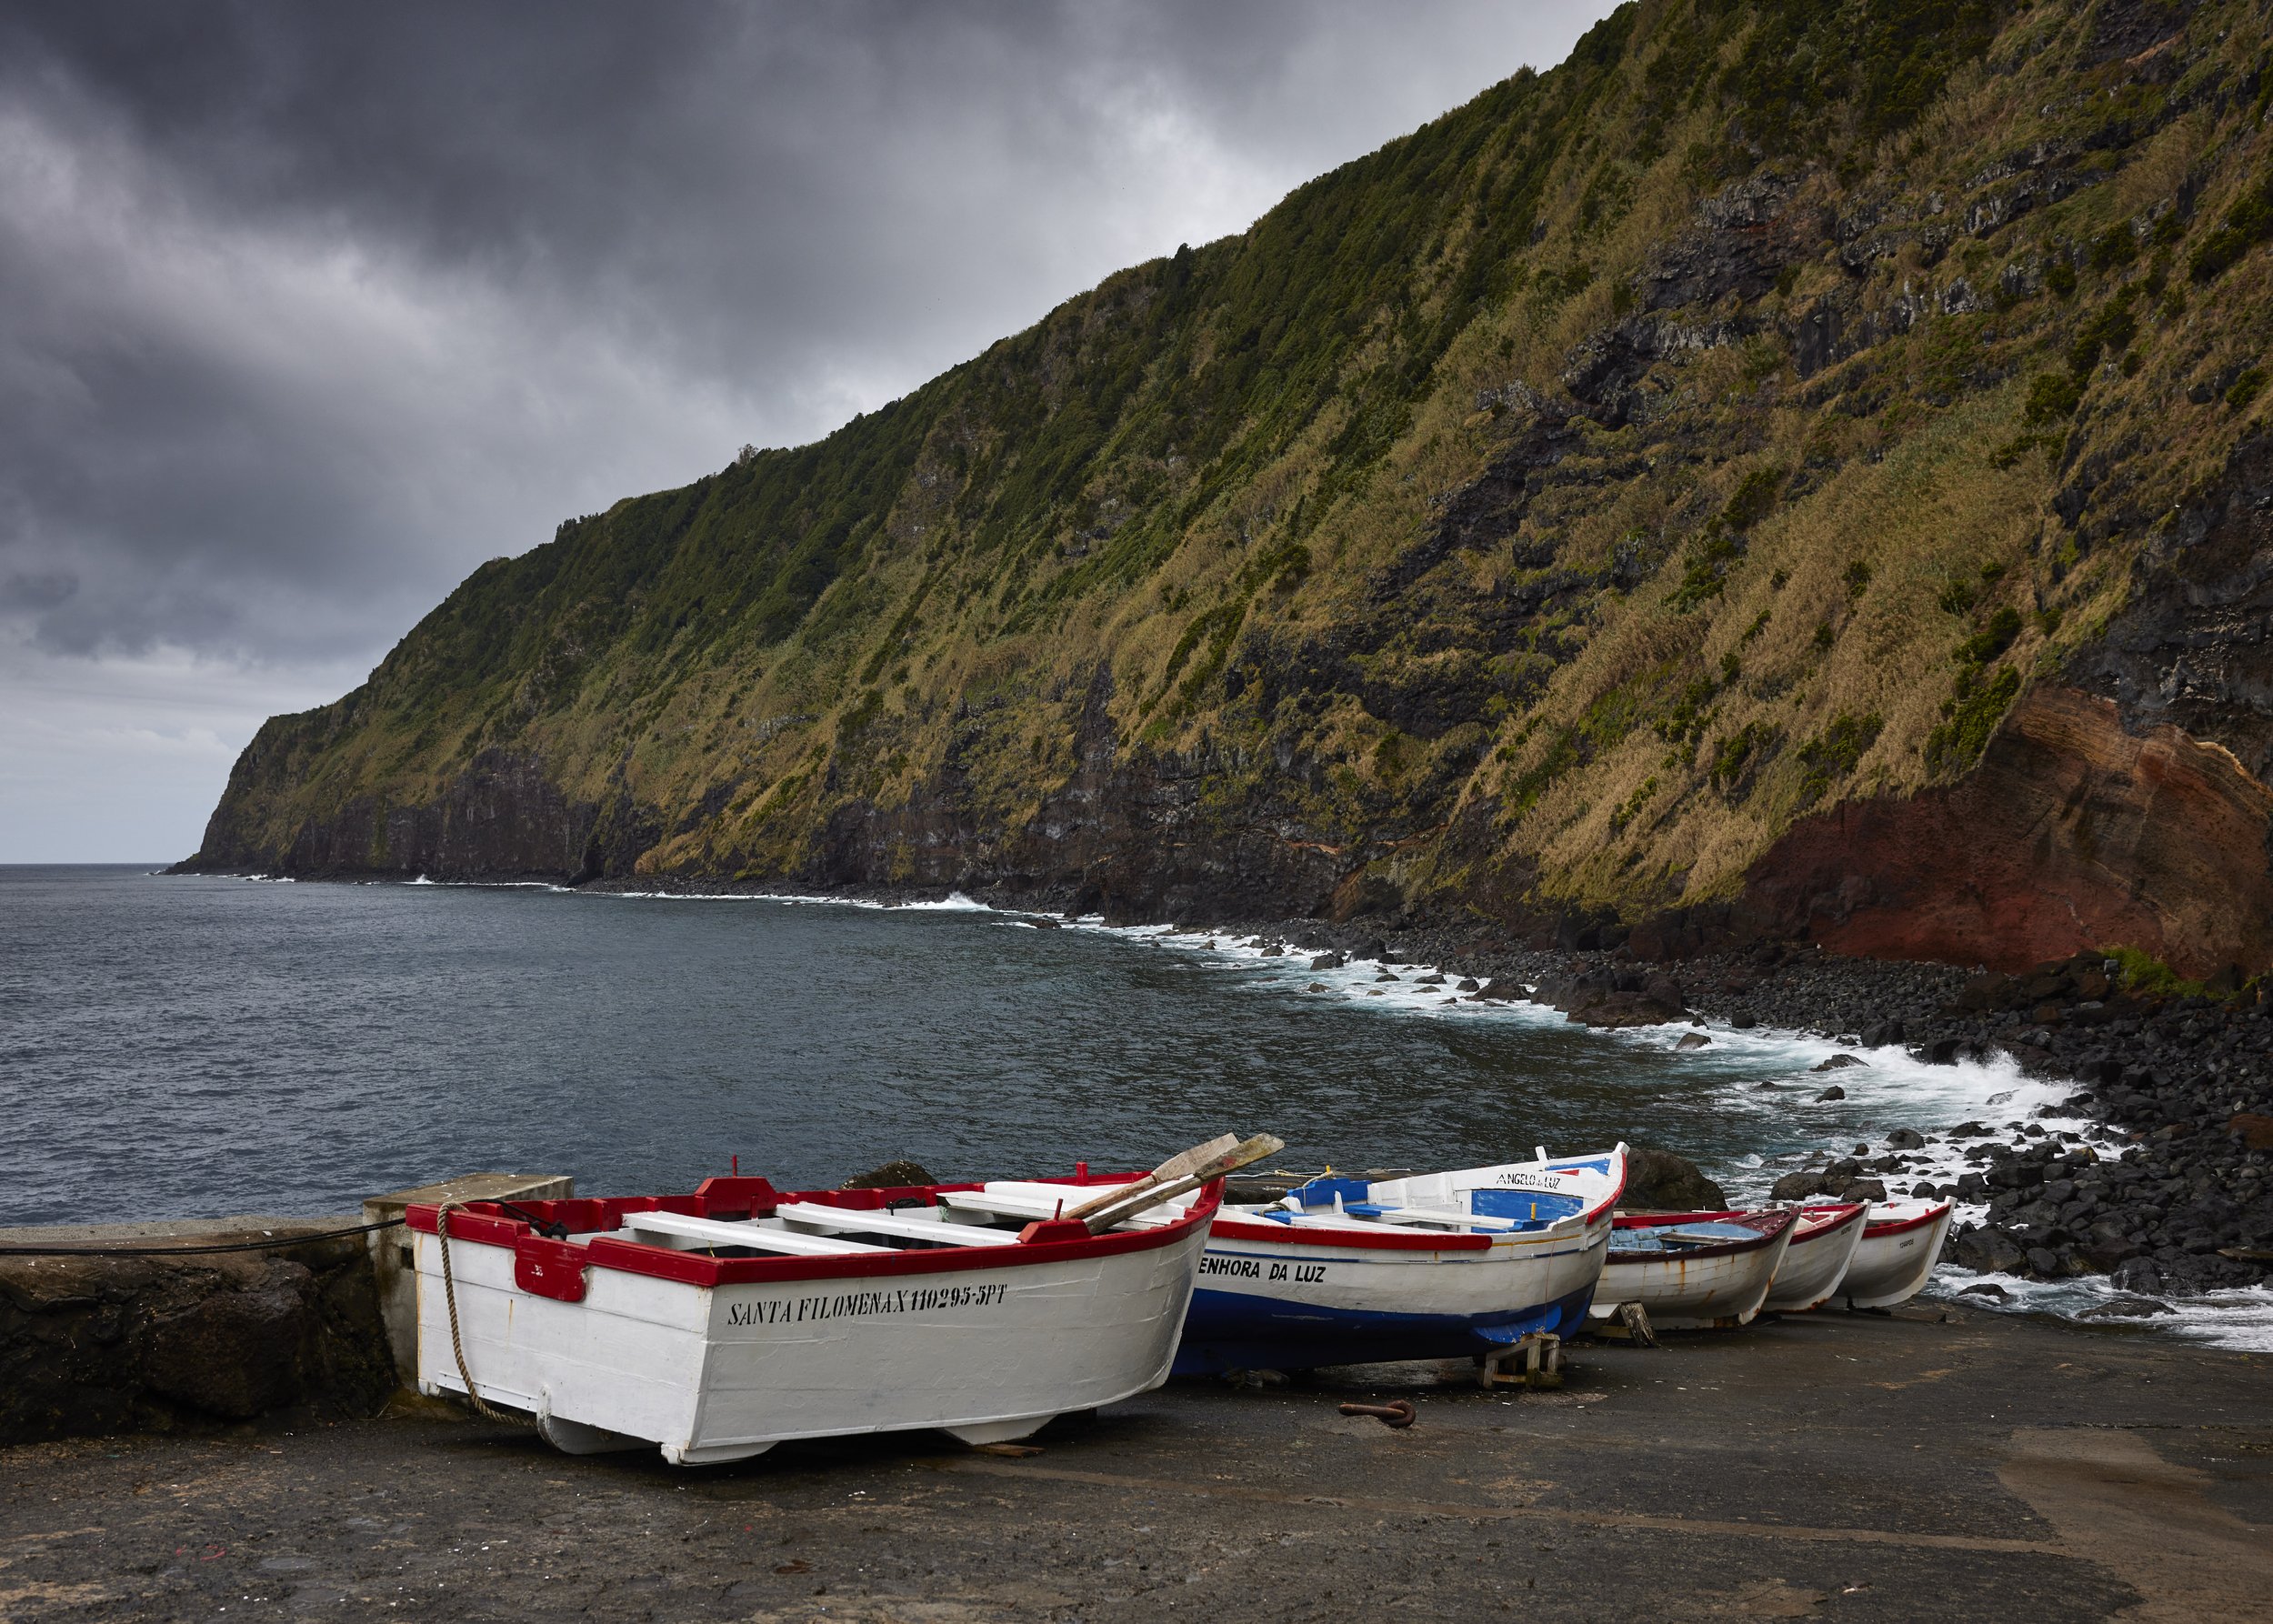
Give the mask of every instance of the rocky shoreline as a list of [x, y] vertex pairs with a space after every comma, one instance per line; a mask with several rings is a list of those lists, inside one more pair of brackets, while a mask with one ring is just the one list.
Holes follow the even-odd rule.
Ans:
[[2058, 1113], [2091, 1118], [2121, 1150], [2105, 1156], [2080, 1135], [2025, 1124], [2007, 1141], [1980, 1122], [1952, 1124], [1942, 1138], [1971, 1141], [1961, 1154], [1975, 1168], [1951, 1182], [1926, 1180], [1928, 1138], [1898, 1128], [1877, 1155], [1846, 1158], [1778, 1181], [1777, 1198], [1938, 1196], [1987, 1208], [1984, 1220], [1953, 1230], [1944, 1258], [1978, 1272], [2050, 1280], [2108, 1273], [2119, 1288], [2149, 1297], [2258, 1285], [2273, 1271], [2273, 1007], [2261, 987], [2234, 988], [2226, 996], [2151, 996], [2124, 987], [2117, 963], [2089, 955], [2016, 977], [1941, 965], [1841, 957], [1784, 945], [1650, 965], [1621, 947], [1520, 948], [1477, 939], [1475, 930], [1426, 926], [1396, 933], [1292, 921], [1277, 927], [1289, 949], [1427, 964], [1477, 985], [1473, 997], [1529, 995], [1591, 1025], [1617, 1026], [1697, 1017], [1814, 1032], [1858, 1048], [1899, 1044], [1930, 1065], [2012, 1055], [2026, 1076], [2078, 1085]]

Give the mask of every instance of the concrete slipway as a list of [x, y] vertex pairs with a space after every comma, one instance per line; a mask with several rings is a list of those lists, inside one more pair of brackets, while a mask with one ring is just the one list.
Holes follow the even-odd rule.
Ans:
[[[1465, 1367], [1377, 1367], [1280, 1391], [1187, 1382], [1044, 1432], [1033, 1456], [975, 1453], [926, 1435], [787, 1448], [738, 1467], [679, 1471], [648, 1457], [562, 1458], [528, 1435], [410, 1399], [372, 1422], [257, 1424], [229, 1434], [81, 1439], [0, 1449], [0, 1619], [238, 1619], [982, 1620], [1713, 1618], [2180, 1619], [2273, 1618], [2273, 1358], [2191, 1348], [2163, 1339], [1918, 1306], [1889, 1318], [1830, 1314], [1637, 1348], [1586, 1348], [1565, 1391], [1517, 1398], [1477, 1391]], [[1340, 1399], [1403, 1391], [1419, 1399], [1418, 1423], [1404, 1432], [1337, 1414]]]

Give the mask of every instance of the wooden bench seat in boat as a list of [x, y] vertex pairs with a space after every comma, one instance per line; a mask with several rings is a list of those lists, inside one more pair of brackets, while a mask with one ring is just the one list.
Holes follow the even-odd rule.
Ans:
[[911, 1217], [883, 1210], [856, 1210], [814, 1202], [784, 1202], [776, 1208], [774, 1216], [788, 1222], [847, 1232], [876, 1234], [965, 1246], [1001, 1246], [1019, 1244], [1017, 1234], [980, 1225]]
[[796, 1256], [816, 1256], [890, 1253], [896, 1248], [765, 1227], [755, 1222], [716, 1219], [651, 1211], [625, 1215], [625, 1228], [636, 1234], [659, 1234], [696, 1240], [708, 1246], [732, 1246]]

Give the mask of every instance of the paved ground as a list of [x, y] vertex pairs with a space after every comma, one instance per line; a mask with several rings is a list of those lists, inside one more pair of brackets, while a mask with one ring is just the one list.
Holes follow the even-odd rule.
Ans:
[[[1892, 1319], [1834, 1315], [1642, 1348], [1588, 1349], [1566, 1392], [1512, 1398], [1477, 1392], [1464, 1367], [1379, 1367], [1318, 1387], [1265, 1391], [1189, 1382], [1047, 1430], [1028, 1459], [968, 1452], [933, 1434], [790, 1448], [736, 1467], [676, 1470], [649, 1457], [561, 1458], [526, 1434], [424, 1410], [363, 1423], [201, 1438], [142, 1438], [0, 1449], [0, 1619], [835, 1619], [871, 1621], [1427, 1619], [1924, 1618], [2208, 1619], [2273, 1617], [2273, 1358], [2190, 1350], [2165, 1340], [1918, 1308]], [[1340, 1398], [1400, 1391], [1418, 1399], [1419, 1422], [1406, 1432], [1337, 1415]]]

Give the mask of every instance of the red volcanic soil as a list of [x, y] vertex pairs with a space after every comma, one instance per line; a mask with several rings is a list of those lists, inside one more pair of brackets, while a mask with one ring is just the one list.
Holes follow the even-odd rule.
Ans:
[[2146, 950], [2193, 978], [2235, 965], [2254, 975], [2273, 967], [2273, 794], [2224, 749], [2167, 725], [2136, 736], [2122, 729], [2115, 704], [2065, 687], [2048, 685], [2027, 693], [2008, 717], [1976, 770], [1960, 783], [1912, 797], [1857, 801], [1797, 824], [1748, 871], [1746, 902], [1832, 951], [1853, 956], [1939, 959], [2014, 970], [2089, 948], [2128, 945]]

